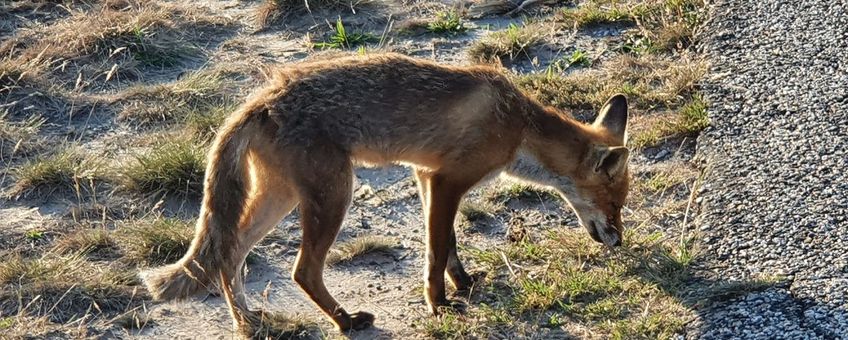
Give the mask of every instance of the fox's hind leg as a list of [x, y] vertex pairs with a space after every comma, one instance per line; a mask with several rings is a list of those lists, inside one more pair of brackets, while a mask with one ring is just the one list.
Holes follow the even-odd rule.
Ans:
[[280, 193], [279, 196], [272, 196], [268, 195], [262, 198], [262, 202], [257, 202], [254, 207], [253, 203], [246, 211], [252, 215], [248, 215], [251, 220], [240, 234], [239, 244], [239, 248], [234, 258], [238, 264], [234, 267], [233, 286], [235, 297], [239, 305], [246, 308], [246, 300], [244, 292], [244, 277], [243, 273], [246, 257], [258, 242], [262, 240], [285, 216], [289, 214], [297, 203], [297, 199], [295, 195], [286, 193]]
[[[472, 277], [467, 273], [458, 257], [457, 251], [455, 230], [452, 226], [450, 229], [450, 236], [447, 242], [448, 250], [448, 257], [446, 265], [446, 271], [452, 283], [457, 290], [467, 290], [473, 285], [474, 281]], [[422, 169], [415, 169], [414, 173], [418, 187], [419, 193], [423, 208], [424, 215], [429, 211], [428, 199], [428, 191], [426, 190], [431, 174]]]
[[280, 173], [281, 168], [268, 163], [274, 159], [270, 155], [258, 156], [257, 152], [262, 150], [251, 150], [248, 157], [250, 185], [251, 189], [239, 224], [237, 238], [238, 247], [234, 250], [232, 258], [221, 272], [222, 290], [230, 308], [230, 312], [236, 322], [244, 324], [246, 322], [255, 323], [256, 313], [249, 312], [244, 289], [244, 277], [243, 272], [246, 257], [256, 244], [270, 232], [282, 218], [289, 214], [299, 201], [297, 195], [286, 182], [284, 177]]
[[[340, 330], [363, 329], [373, 324], [374, 315], [363, 312], [348, 314], [327, 290], [323, 280], [323, 272], [326, 256], [339, 231], [352, 198], [353, 171], [349, 156], [340, 150], [328, 146], [317, 150], [311, 150], [295, 163], [303, 165], [295, 180], [297, 184], [301, 200], [299, 208], [303, 236], [300, 250], [296, 258], [292, 274], [293, 279], [319, 308], [333, 321]], [[317, 164], [321, 166], [309, 166]]]
[[456, 239], [455, 228], [451, 228], [450, 238], [448, 241], [448, 258], [446, 266], [446, 271], [450, 280], [456, 289], [460, 291], [470, 290], [474, 283], [474, 278], [467, 273], [458, 257], [457, 250], [457, 243]]

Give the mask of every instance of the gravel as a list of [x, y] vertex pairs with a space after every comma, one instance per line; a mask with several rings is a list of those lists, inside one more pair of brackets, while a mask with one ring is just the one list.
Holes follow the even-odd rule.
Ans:
[[711, 20], [706, 24], [700, 48], [711, 61], [712, 67], [704, 85], [705, 96], [710, 104], [711, 126], [699, 138], [697, 158], [709, 171], [700, 194], [700, 215], [696, 221], [702, 236], [706, 270], [721, 281], [744, 281], [767, 275], [783, 275], [783, 282], [767, 289], [701, 309], [690, 336], [707, 339], [754, 338], [848, 339], [848, 170], [848, 35], [848, 4], [842, 1], [801, 0], [761, 1], [721, 0], [711, 4]]

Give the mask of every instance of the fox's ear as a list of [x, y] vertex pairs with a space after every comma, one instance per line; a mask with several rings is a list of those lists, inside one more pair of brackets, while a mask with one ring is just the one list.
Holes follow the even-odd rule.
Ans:
[[605, 173], [611, 177], [615, 176], [625, 169], [629, 158], [629, 151], [626, 147], [620, 146], [614, 147], [596, 147], [595, 154], [594, 171], [597, 173]]
[[593, 125], [593, 126], [605, 129], [614, 136], [621, 142], [621, 145], [625, 145], [627, 137], [626, 135], [628, 114], [628, 105], [626, 97], [622, 94], [616, 94], [611, 97], [604, 105], [600, 111]]

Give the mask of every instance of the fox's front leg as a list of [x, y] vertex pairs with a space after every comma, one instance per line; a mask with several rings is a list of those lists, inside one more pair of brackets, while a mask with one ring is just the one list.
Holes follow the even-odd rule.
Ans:
[[427, 261], [424, 278], [425, 284], [425, 297], [431, 313], [438, 314], [438, 307], [450, 304], [446, 297], [445, 288], [445, 272], [451, 252], [451, 244], [455, 244], [455, 238], [452, 233], [455, 216], [462, 197], [468, 189], [476, 182], [476, 178], [471, 180], [452, 177], [441, 174], [432, 174], [423, 184], [422, 190], [426, 190], [426, 205], [427, 209], [425, 218], [427, 230]]
[[[448, 255], [446, 265], [446, 272], [457, 290], [468, 290], [474, 284], [474, 279], [467, 273], [458, 257], [456, 243], [456, 238], [454, 229], [451, 225], [450, 232], [450, 237], [447, 243], [448, 251]], [[420, 198], [422, 205], [424, 214], [427, 214], [429, 210], [429, 181], [433, 174], [423, 169], [415, 169], [414, 173], [418, 187]]]

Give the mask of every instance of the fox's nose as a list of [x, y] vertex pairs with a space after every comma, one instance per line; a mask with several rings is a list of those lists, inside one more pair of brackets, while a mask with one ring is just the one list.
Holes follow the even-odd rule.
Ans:
[[616, 247], [621, 246], [622, 242], [621, 237], [616, 236], [615, 240], [611, 246]]
[[594, 221], [590, 221], [589, 226], [586, 228], [591, 238], [595, 241], [601, 243], [603, 243], [598, 233], [598, 229]]
[[590, 221], [590, 225], [586, 228], [593, 240], [597, 242], [602, 243], [608, 246], [615, 247], [622, 245], [622, 239], [618, 230], [612, 227], [604, 225], [599, 227], [594, 221]]

